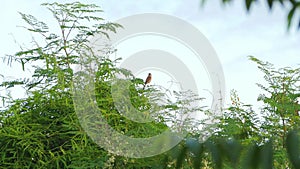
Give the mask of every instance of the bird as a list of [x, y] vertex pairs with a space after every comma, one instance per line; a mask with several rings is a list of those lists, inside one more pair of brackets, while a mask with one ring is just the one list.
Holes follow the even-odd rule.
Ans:
[[146, 84], [149, 84], [151, 82], [152, 78], [152, 74], [150, 73], [149, 73], [145, 81], [143, 89], [144, 91]]

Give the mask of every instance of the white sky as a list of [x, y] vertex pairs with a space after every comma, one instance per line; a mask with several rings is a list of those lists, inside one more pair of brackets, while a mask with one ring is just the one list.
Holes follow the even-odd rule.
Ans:
[[[126, 0], [122, 1], [112, 0], [103, 1], [93, 0], [82, 0], [81, 3], [93, 3], [101, 6], [104, 11], [103, 15], [108, 21], [113, 21], [123, 17], [141, 13], [148, 13], [152, 12], [172, 15], [185, 20], [197, 27], [208, 39], [216, 50], [224, 70], [226, 85], [226, 94], [228, 96], [231, 89], [237, 89], [242, 101], [250, 104], [257, 105], [256, 99], [261, 90], [254, 84], [263, 80], [262, 74], [258, 70], [255, 64], [248, 60], [246, 56], [251, 55], [263, 60], [273, 63], [277, 66], [299, 66], [300, 60], [300, 33], [293, 29], [288, 33], [286, 29], [286, 18], [287, 12], [276, 5], [272, 12], [268, 11], [266, 4], [262, 2], [252, 7], [250, 14], [246, 13], [243, 1], [238, 1], [228, 6], [221, 5], [220, 0], [212, 0], [208, 1], [204, 8], [200, 7], [200, 0], [188, 0], [184, 1], [164, 0], [149, 0], [145, 1], [137, 0]], [[12, 54], [19, 50], [18, 45], [14, 42], [14, 38], [21, 44], [28, 44], [31, 40], [31, 35], [23, 29], [16, 26], [25, 25], [17, 11], [31, 14], [47, 23], [47, 19], [51, 19], [51, 14], [39, 5], [44, 2], [55, 2], [53, 1], [39, 1], [41, 0], [27, 1], [11, 0], [9, 1], [2, 1], [1, 5], [0, 20], [2, 21], [0, 35], [1, 38], [0, 43], [0, 56], [7, 54]], [[7, 77], [17, 78], [26, 76], [26, 73], [21, 71], [21, 65], [14, 64], [12, 68], [10, 68], [0, 61], [0, 74], [4, 75]], [[63, 3], [66, 1], [56, 0]]]

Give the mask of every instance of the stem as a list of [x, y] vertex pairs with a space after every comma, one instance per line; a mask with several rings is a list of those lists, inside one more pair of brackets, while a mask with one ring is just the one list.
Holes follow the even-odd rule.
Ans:
[[[285, 113], [284, 109], [281, 110], [281, 114], [283, 129], [283, 133], [282, 142], [283, 148], [285, 148], [285, 144], [286, 132], [286, 127], [285, 120], [284, 116], [285, 118], [284, 113]], [[285, 86], [283, 81], [282, 88], [283, 92], [280, 98], [280, 103], [278, 104], [283, 105], [284, 103], [284, 98], [286, 94], [285, 91]]]
[[64, 25], [65, 27], [65, 22], [63, 22], [67, 19], [67, 15], [64, 19], [64, 16], [62, 12], [62, 18], [63, 18], [61, 22], [61, 31], [63, 39], [63, 49], [66, 56], [66, 61], [68, 68], [70, 67], [68, 57], [69, 57], [69, 53], [67, 51], [67, 39], [65, 34], [65, 30]]
[[282, 143], [283, 148], [285, 148], [285, 139], [286, 133], [285, 120], [286, 119], [282, 118], [283, 130]]

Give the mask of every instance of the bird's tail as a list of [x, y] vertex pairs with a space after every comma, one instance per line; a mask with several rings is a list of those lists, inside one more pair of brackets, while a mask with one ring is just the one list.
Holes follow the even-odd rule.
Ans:
[[144, 84], [143, 89], [144, 90], [146, 85], [147, 84]]

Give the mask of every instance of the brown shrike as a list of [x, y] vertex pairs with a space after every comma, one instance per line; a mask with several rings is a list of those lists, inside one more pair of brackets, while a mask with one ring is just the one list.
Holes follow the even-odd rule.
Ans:
[[148, 85], [151, 81], [152, 77], [151, 73], [149, 73], [145, 81], [143, 89], [143, 91], [146, 85], [147, 83]]

